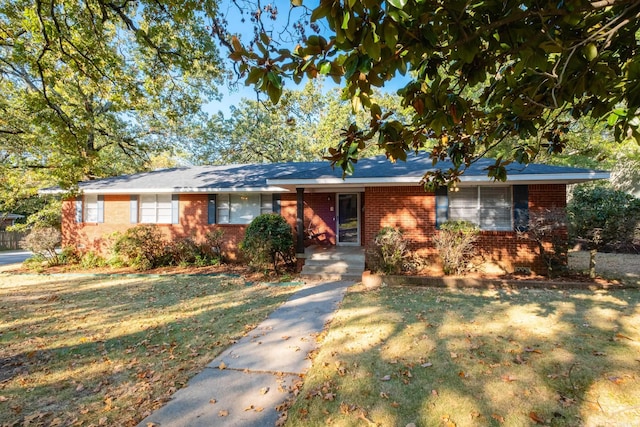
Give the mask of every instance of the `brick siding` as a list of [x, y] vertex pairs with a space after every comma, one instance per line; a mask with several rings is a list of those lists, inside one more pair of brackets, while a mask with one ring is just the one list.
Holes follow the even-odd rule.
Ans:
[[[379, 229], [388, 226], [402, 229], [412, 251], [422, 256], [434, 258], [436, 254], [432, 244], [432, 236], [437, 232], [435, 226], [435, 198], [433, 193], [428, 193], [418, 186], [397, 187], [367, 187], [361, 195], [361, 244], [367, 246], [372, 242]], [[75, 223], [75, 200], [68, 200], [63, 203], [62, 228], [64, 246], [73, 246], [86, 250], [94, 250], [108, 256], [111, 234], [121, 232], [136, 225], [130, 223], [130, 195], [104, 195], [104, 223]], [[226, 224], [207, 225], [208, 196], [204, 194], [192, 195], [180, 195], [179, 205], [180, 209], [179, 224], [163, 224], [157, 225], [167, 238], [173, 239], [191, 236], [202, 241], [206, 232], [219, 228], [225, 231], [225, 244], [222, 251], [232, 260], [238, 256], [238, 247], [247, 226]], [[520, 266], [527, 267], [539, 272], [545, 272], [544, 261], [539, 257], [534, 243], [518, 238], [514, 232], [483, 231], [479, 240], [480, 252], [486, 259], [490, 259], [508, 271]], [[304, 228], [310, 228], [318, 235], [312, 243], [333, 245], [336, 241], [335, 193], [306, 193], [304, 197]], [[545, 209], [566, 207], [566, 187], [562, 184], [529, 185], [529, 212], [539, 212]], [[281, 213], [292, 227], [295, 236], [297, 210], [295, 192], [281, 195]], [[566, 229], [559, 232], [566, 237]]]

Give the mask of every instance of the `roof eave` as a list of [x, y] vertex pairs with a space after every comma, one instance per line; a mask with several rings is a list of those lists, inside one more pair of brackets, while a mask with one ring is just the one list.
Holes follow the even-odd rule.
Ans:
[[[343, 179], [334, 177], [326, 177], [314, 179], [277, 179], [267, 180], [268, 184], [281, 186], [290, 188], [295, 187], [343, 187], [357, 185], [361, 186], [365, 185], [388, 186], [417, 185], [422, 180], [422, 176], [406, 176], [402, 177], [348, 178]], [[571, 184], [596, 180], [609, 179], [611, 174], [607, 172], [594, 171], [586, 173], [548, 174], [528, 174], [512, 175], [503, 185], [516, 184], [554, 183]], [[464, 175], [460, 177], [460, 185], [469, 184], [501, 184], [486, 175], [476, 176]]]

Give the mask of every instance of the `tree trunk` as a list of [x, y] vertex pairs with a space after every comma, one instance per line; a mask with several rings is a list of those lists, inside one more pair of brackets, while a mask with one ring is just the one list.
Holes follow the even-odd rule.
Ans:
[[595, 269], [596, 265], [596, 260], [597, 248], [596, 250], [595, 248], [590, 250], [589, 271], [589, 276], [590, 278], [594, 278], [596, 277], [596, 273]]

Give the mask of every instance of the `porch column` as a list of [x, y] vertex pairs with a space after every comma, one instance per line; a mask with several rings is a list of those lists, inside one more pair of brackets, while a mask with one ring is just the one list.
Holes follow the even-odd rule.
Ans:
[[297, 206], [296, 229], [297, 233], [296, 252], [298, 254], [304, 254], [305, 250], [304, 249], [304, 188], [296, 188], [297, 198]]

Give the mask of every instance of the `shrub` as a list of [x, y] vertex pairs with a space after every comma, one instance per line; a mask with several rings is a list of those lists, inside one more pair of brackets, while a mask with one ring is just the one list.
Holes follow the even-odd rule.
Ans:
[[224, 229], [215, 229], [217, 230], [210, 231], [205, 234], [205, 247], [211, 252], [210, 254], [212, 259], [217, 259], [218, 262], [223, 260], [222, 247], [224, 240]]
[[570, 220], [570, 230], [572, 237], [584, 239], [587, 243], [590, 253], [589, 276], [595, 278], [595, 258], [597, 251], [606, 245], [623, 245], [632, 240], [640, 220], [640, 203], [632, 196], [624, 192], [601, 186], [581, 186], [574, 190], [572, 199], [567, 208]]
[[443, 270], [445, 274], [463, 274], [471, 270], [471, 260], [475, 255], [476, 249], [474, 244], [477, 240], [479, 232], [479, 228], [474, 224], [468, 221], [460, 220], [449, 220], [442, 224], [440, 228], [433, 238], [435, 246], [443, 263]]
[[80, 259], [80, 263], [81, 267], [87, 269], [94, 268], [98, 268], [106, 266], [107, 264], [106, 260], [100, 255], [94, 251], [89, 251], [84, 253]]
[[567, 269], [567, 257], [568, 245], [566, 237], [567, 223], [567, 215], [563, 209], [545, 209], [541, 211], [530, 212], [526, 230], [517, 230], [517, 234], [519, 238], [531, 241], [537, 245], [539, 253], [545, 263], [547, 270], [547, 274], [551, 277], [555, 274]]
[[56, 247], [61, 243], [61, 235], [59, 230], [53, 227], [40, 227], [34, 229], [20, 242], [20, 246], [24, 249], [28, 250], [41, 257], [48, 260], [49, 265], [55, 265], [59, 263], [58, 256], [56, 252]]
[[249, 261], [250, 265], [256, 268], [267, 268], [268, 264], [272, 264], [275, 272], [278, 272], [277, 265], [279, 260], [283, 261], [287, 264], [291, 264], [293, 259], [293, 236], [291, 228], [284, 218], [279, 214], [262, 214], [255, 218], [248, 227], [243, 240], [240, 245], [240, 249]]
[[195, 263], [196, 259], [202, 256], [203, 248], [199, 245], [191, 238], [187, 237], [174, 241], [168, 246], [166, 251], [167, 253], [163, 264], [184, 266]]
[[152, 225], [140, 225], [129, 229], [123, 233], [116, 233], [115, 240], [112, 249], [117, 258], [126, 265], [142, 270], [150, 269], [162, 264], [163, 259], [166, 255], [165, 247], [166, 243], [159, 229]]
[[58, 256], [60, 264], [68, 265], [72, 265], [77, 264], [80, 262], [82, 256], [81, 255], [76, 248], [69, 246], [64, 246]]
[[402, 231], [392, 227], [384, 227], [378, 233], [374, 239], [372, 246], [367, 251], [367, 261], [369, 268], [373, 271], [389, 274], [402, 272], [405, 261], [408, 256], [407, 250]]

